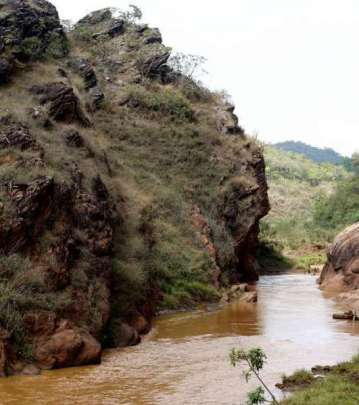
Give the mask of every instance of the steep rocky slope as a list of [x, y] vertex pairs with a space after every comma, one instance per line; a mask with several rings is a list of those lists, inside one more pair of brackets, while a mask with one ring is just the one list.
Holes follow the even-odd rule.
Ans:
[[171, 50], [163, 45], [160, 31], [136, 23], [130, 15], [115, 17], [110, 9], [100, 10], [82, 19], [67, 36], [62, 29], [55, 8], [44, 0], [0, 0], [0, 79], [1, 85], [0, 126], [0, 210], [0, 321], [1, 325], [0, 370], [1, 375], [29, 372], [29, 364], [35, 363], [40, 369], [46, 369], [99, 362], [103, 345], [120, 346], [139, 343], [139, 335], [149, 330], [151, 319], [158, 309], [189, 306], [199, 301], [219, 299], [218, 288], [239, 281], [257, 279], [255, 255], [260, 220], [269, 210], [264, 162], [261, 151], [243, 132], [234, 113], [234, 108], [219, 95], [210, 92], [168, 66]]
[[359, 224], [356, 223], [338, 235], [328, 250], [327, 255], [328, 259], [320, 278], [320, 283], [322, 288], [336, 292], [340, 300], [344, 303], [351, 309], [359, 310]]

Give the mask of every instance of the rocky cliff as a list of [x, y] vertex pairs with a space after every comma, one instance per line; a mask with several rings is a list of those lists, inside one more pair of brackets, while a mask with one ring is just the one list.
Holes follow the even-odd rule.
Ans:
[[336, 237], [333, 243], [329, 248], [327, 254], [327, 262], [322, 272], [320, 279], [320, 283], [323, 289], [334, 291], [338, 294], [339, 299], [351, 309], [359, 310], [359, 224], [357, 223], [346, 229]]
[[183, 307], [219, 298], [218, 288], [239, 281], [251, 281], [257, 279], [255, 255], [260, 220], [269, 210], [263, 157], [260, 149], [240, 128], [232, 106], [220, 95], [211, 92], [169, 65], [171, 49], [163, 45], [160, 31], [135, 22], [135, 15], [114, 13], [109, 9], [97, 11], [84, 18], [66, 35], [59, 21], [56, 9], [45, 0], [0, 0], [0, 7], [0, 170], [0, 326], [0, 374], [5, 375], [29, 372], [29, 364], [35, 364], [40, 370], [100, 362], [102, 346], [122, 346], [139, 343], [139, 335], [149, 330], [151, 319], [158, 309]]

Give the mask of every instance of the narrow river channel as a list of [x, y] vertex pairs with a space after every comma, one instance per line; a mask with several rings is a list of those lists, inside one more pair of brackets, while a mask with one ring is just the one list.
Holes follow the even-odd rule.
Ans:
[[314, 276], [290, 274], [277, 276], [263, 276], [258, 285], [258, 304], [234, 303], [221, 309], [208, 312], [200, 311], [164, 316], [158, 319], [151, 334], [145, 338], [143, 343], [136, 347], [110, 351], [105, 354], [102, 365], [53, 371], [34, 377], [17, 377], [0, 380], [0, 403], [17, 405], [64, 404], [104, 405], [131, 404], [137, 405], [164, 404], [176, 405], [243, 404], [248, 391], [257, 385], [254, 381], [246, 384], [240, 368], [233, 369], [228, 363], [228, 352], [233, 347], [262, 347], [269, 358], [264, 371], [264, 377], [271, 386], [280, 381], [281, 375], [303, 367], [308, 368], [317, 364], [325, 365], [348, 359], [359, 351], [359, 323], [332, 320], [332, 313], [338, 309], [333, 301], [325, 298], [317, 286]]

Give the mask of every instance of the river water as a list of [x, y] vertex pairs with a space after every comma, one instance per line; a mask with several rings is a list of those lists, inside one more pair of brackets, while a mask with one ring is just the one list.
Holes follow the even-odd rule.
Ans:
[[263, 347], [268, 357], [263, 376], [270, 386], [280, 381], [282, 373], [290, 373], [299, 368], [308, 368], [317, 364], [325, 365], [348, 359], [359, 351], [359, 323], [348, 321], [333, 321], [331, 314], [338, 309], [332, 300], [325, 298], [317, 287], [314, 276], [292, 274], [262, 277], [258, 285], [259, 299], [257, 305], [237, 302], [218, 310], [194, 312], [163, 316], [156, 321], [154, 329], [141, 345], [135, 347], [110, 351], [105, 354], [102, 365], [53, 371], [34, 377], [14, 377], [0, 380], [0, 404], [32, 405], [45, 404], [91, 404], [118, 405], [130, 404], [139, 405], [162, 404], [178, 405], [243, 404], [248, 391], [257, 386], [255, 381], [246, 383], [240, 368], [232, 368], [228, 361], [229, 350], [233, 347]]

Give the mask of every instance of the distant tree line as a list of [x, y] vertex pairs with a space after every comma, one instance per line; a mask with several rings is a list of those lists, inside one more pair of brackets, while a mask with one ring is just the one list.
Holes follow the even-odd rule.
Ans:
[[285, 142], [277, 143], [272, 146], [285, 151], [299, 153], [304, 155], [315, 162], [320, 163], [329, 163], [337, 165], [346, 165], [350, 164], [350, 159], [348, 159], [332, 149], [328, 148], [320, 148], [309, 145], [299, 141], [287, 141]]

